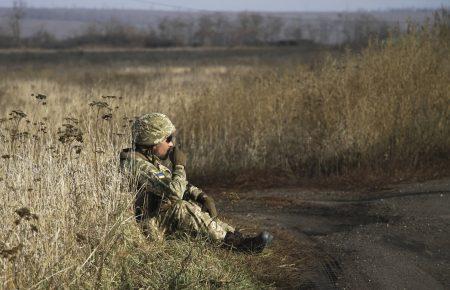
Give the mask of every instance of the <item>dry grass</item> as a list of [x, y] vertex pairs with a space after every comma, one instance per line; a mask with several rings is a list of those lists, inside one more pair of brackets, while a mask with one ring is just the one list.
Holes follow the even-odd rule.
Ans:
[[234, 254], [224, 261], [215, 252], [215, 248], [188, 239], [158, 243], [146, 241], [133, 221], [131, 208], [132, 196], [125, 191], [117, 167], [117, 153], [129, 144], [129, 127], [133, 117], [145, 112], [157, 111], [169, 114], [178, 128], [178, 140], [189, 153], [189, 175], [199, 178], [230, 177], [245, 172], [268, 172], [273, 175], [314, 176], [325, 174], [345, 174], [360, 169], [368, 170], [417, 169], [440, 163], [448, 164], [450, 141], [449, 111], [450, 87], [449, 32], [445, 28], [412, 32], [403, 38], [373, 45], [357, 55], [349, 54], [338, 60], [330, 57], [315, 71], [290, 59], [265, 61], [261, 58], [212, 59], [208, 62], [186, 59], [151, 62], [140, 59], [134, 62], [111, 59], [102, 63], [78, 63], [73, 61], [48, 64], [32, 61], [4, 66], [0, 70], [0, 102], [3, 118], [0, 124], [0, 183], [2, 188], [0, 214], [2, 225], [0, 229], [0, 277], [2, 288], [53, 288], [218, 287], [222, 286], [236, 288], [257, 287]]
[[[141, 78], [136, 81], [136, 75], [128, 74], [129, 69], [118, 70], [114, 73], [105, 72], [107, 82], [100, 81], [99, 67], [67, 68], [61, 67], [41, 69], [27, 68], [15, 75], [4, 72], [1, 87], [4, 93], [1, 102], [5, 112], [0, 127], [1, 140], [0, 147], [0, 182], [2, 189], [0, 215], [3, 221], [0, 231], [0, 288], [151, 288], [207, 288], [211, 287], [256, 288], [261, 287], [241, 264], [244, 257], [224, 252], [217, 253], [217, 247], [200, 240], [188, 239], [150, 242], [144, 238], [134, 220], [132, 208], [133, 195], [126, 191], [118, 169], [117, 155], [120, 149], [128, 145], [128, 135], [131, 116], [145, 110], [136, 100], [144, 92], [146, 96], [155, 90], [172, 92], [171, 82], [184, 82], [185, 78], [178, 75], [186, 73], [190, 68], [167, 67], [138, 73]], [[125, 97], [107, 97], [96, 100], [94, 97], [108, 94]], [[168, 110], [168, 103], [157, 108]], [[171, 75], [171, 79], [163, 80], [163, 75]], [[31, 92], [42, 92], [49, 96], [35, 94]], [[176, 101], [174, 96], [169, 98], [171, 103]], [[161, 104], [166, 96], [159, 96]], [[148, 98], [143, 104], [149, 104]]]
[[[11, 119], [2, 124], [4, 132], [15, 135], [2, 144], [2, 193], [0, 214], [2, 218], [0, 252], [0, 272], [1, 288], [9, 289], [18, 288], [145, 288], [156, 289], [167, 288], [223, 286], [238, 287], [256, 287], [246, 270], [236, 271], [240, 257], [236, 256], [226, 260], [219, 259], [213, 246], [209, 246], [205, 241], [188, 239], [150, 242], [145, 239], [135, 222], [131, 207], [133, 195], [123, 190], [114, 148], [123, 145], [120, 141], [107, 147], [99, 143], [95, 154], [84, 146], [97, 143], [76, 129], [79, 121], [67, 119], [59, 132], [54, 134], [44, 127], [53, 127], [48, 121], [31, 121], [19, 112], [14, 112]], [[109, 127], [93, 124], [91, 134], [100, 140], [109, 134]], [[16, 128], [21, 128], [19, 133]]]

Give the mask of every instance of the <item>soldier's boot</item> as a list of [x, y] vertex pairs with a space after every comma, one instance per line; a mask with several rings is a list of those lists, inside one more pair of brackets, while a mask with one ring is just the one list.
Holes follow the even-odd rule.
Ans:
[[239, 251], [254, 253], [258, 253], [262, 252], [265, 248], [271, 244], [273, 237], [268, 231], [264, 231], [257, 235], [253, 237], [245, 237], [238, 231], [233, 232], [228, 232], [225, 237], [224, 241], [225, 245], [230, 247]]

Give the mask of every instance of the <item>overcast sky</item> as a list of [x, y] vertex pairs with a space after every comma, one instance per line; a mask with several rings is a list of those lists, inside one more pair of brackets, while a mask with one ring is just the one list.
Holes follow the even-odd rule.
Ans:
[[[21, 0], [31, 7], [62, 7], [93, 8], [120, 8], [147, 9], [182, 10], [242, 11], [244, 10], [255, 11], [336, 11], [363, 10], [396, 9], [394, 8], [438, 8], [443, 6], [450, 7], [450, 0], [227, 0], [154, 0], [156, 1], [148, 0]], [[0, 0], [0, 6], [11, 6], [14, 0]]]

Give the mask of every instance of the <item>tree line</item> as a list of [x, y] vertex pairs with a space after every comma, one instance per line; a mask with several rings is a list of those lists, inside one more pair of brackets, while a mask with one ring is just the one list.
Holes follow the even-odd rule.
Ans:
[[26, 8], [23, 2], [15, 1], [8, 18], [8, 24], [0, 28], [0, 48], [28, 47], [43, 48], [68, 48], [84, 46], [139, 47], [214, 46], [248, 46], [271, 45], [309, 45], [314, 43], [359, 46], [365, 46], [371, 37], [386, 38], [390, 31], [401, 31], [399, 24], [387, 22], [368, 13], [343, 13], [334, 18], [324, 16], [314, 19], [304, 19], [300, 17], [283, 17], [274, 15], [246, 12], [230, 15], [219, 13], [202, 14], [196, 17], [164, 17], [155, 25], [144, 28], [126, 23], [116, 18], [112, 18], [105, 22], [88, 24], [79, 32], [67, 38], [59, 39], [43, 28], [28, 37], [23, 37], [22, 26], [26, 12]]

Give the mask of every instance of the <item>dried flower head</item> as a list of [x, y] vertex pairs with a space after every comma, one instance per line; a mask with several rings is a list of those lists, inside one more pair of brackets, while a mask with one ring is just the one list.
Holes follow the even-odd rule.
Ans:
[[36, 99], [41, 100], [41, 101], [46, 99], [48, 97], [45, 95], [41, 94], [37, 93], [39, 94], [34, 95], [36, 94], [31, 94], [32, 97], [33, 95]]
[[25, 139], [29, 137], [30, 136], [29, 132], [25, 132], [27, 131], [23, 132], [12, 132], [13, 138], [16, 139]]
[[112, 119], [112, 115], [113, 117], [112, 113], [106, 113], [108, 114], [104, 114], [102, 117], [102, 119], [107, 120], [107, 121]]
[[17, 214], [22, 218], [23, 218], [30, 215], [31, 213], [30, 209], [26, 207], [23, 207], [18, 209], [14, 212]]
[[77, 127], [71, 124], [63, 124], [58, 130], [59, 139], [58, 140], [62, 143], [71, 143], [76, 140], [77, 141], [82, 143], [83, 141], [83, 134], [81, 130]]
[[29, 220], [31, 219], [38, 220], [39, 218], [36, 214], [32, 213], [29, 208], [25, 207], [23, 207], [16, 210], [15, 211], [16, 214], [22, 219]]
[[21, 110], [14, 110], [8, 115], [10, 115], [12, 119], [17, 119], [19, 120], [24, 118], [28, 115], [26, 114]]
[[84, 234], [80, 233], [76, 233], [76, 234], [75, 238], [78, 243], [81, 244], [85, 244], [87, 241], [88, 240]]
[[109, 106], [110, 105], [106, 102], [98, 101], [94, 101], [88, 104], [92, 107], [96, 107], [100, 109], [101, 108], [108, 108]]
[[5, 249], [7, 248], [2, 244], [0, 244], [0, 255], [1, 257], [6, 259], [11, 260], [15, 259], [16, 256], [23, 247], [23, 244], [19, 244], [16, 246], [9, 249]]
[[80, 154], [82, 150], [82, 146], [80, 145], [76, 145], [72, 147], [74, 150], [76, 154]]

